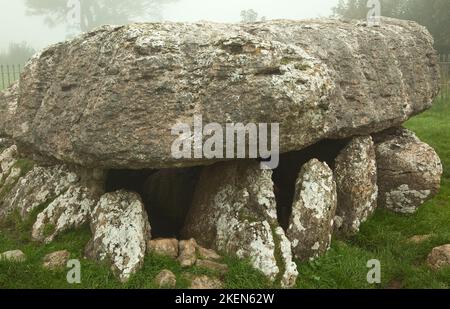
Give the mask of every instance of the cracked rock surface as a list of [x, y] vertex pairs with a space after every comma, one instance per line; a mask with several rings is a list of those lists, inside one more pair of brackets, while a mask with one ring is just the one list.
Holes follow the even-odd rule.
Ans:
[[260, 270], [272, 281], [278, 280], [282, 286], [294, 286], [298, 273], [295, 264], [292, 260], [291, 245], [277, 221], [276, 205], [272, 179], [272, 171], [260, 169], [260, 164], [255, 161], [236, 161], [227, 163], [219, 163], [209, 167], [205, 167], [200, 177], [194, 197], [193, 203], [182, 234], [184, 238], [195, 238], [202, 246], [235, 255], [241, 258], [250, 258], [254, 267]]
[[151, 230], [146, 211], [139, 195], [135, 193], [122, 190], [119, 190], [102, 196], [91, 212], [91, 229], [93, 236], [86, 248], [86, 256], [100, 261], [106, 260], [111, 263], [111, 268], [121, 281], [126, 282], [132, 274], [139, 270], [143, 263], [146, 251], [147, 242], [151, 237]]
[[[89, 218], [91, 209], [95, 206], [99, 199], [99, 197], [92, 193], [88, 188], [80, 186], [71, 186], [66, 192], [58, 197], [45, 209], [37, 216], [37, 219], [32, 228], [32, 238], [35, 240], [42, 241], [46, 243], [50, 243], [57, 236], [63, 232], [73, 228], [78, 228], [87, 223]], [[53, 230], [47, 231], [46, 229], [51, 226]]]
[[441, 160], [432, 147], [425, 143], [421, 142], [417, 136], [412, 132], [403, 128], [395, 128], [386, 131], [374, 136], [376, 143], [376, 150], [378, 169], [378, 183], [380, 191], [378, 201], [379, 205], [400, 213], [413, 213], [426, 201], [430, 199], [438, 193], [440, 188], [441, 178], [443, 171]]
[[15, 184], [4, 196], [0, 203], [0, 218], [4, 218], [13, 211], [18, 211], [22, 218], [28, 216], [33, 210], [42, 205], [53, 200], [57, 197], [65, 192], [71, 185], [76, 184], [79, 180], [79, 176], [64, 165], [59, 165], [50, 167], [34, 166], [32, 170], [18, 180]]
[[295, 257], [303, 261], [314, 259], [324, 254], [330, 246], [333, 229], [333, 221], [335, 214], [337, 205], [336, 184], [333, 178], [333, 173], [326, 163], [319, 162], [316, 158], [305, 164], [302, 168], [296, 183], [296, 188], [289, 226], [286, 234], [288, 238], [292, 243], [292, 247]]
[[0, 110], [11, 110], [0, 115], [0, 123], [8, 124], [4, 130], [17, 141], [21, 151], [84, 166], [104, 168], [157, 168], [208, 165], [213, 162], [206, 159], [174, 159], [170, 150], [174, 140], [170, 128], [181, 123], [192, 125], [194, 115], [202, 115], [204, 123], [280, 123], [281, 152], [300, 150], [325, 138], [344, 138], [359, 134], [370, 134], [395, 126], [430, 107], [439, 87], [439, 70], [437, 54], [433, 48], [433, 39], [425, 28], [413, 22], [383, 18], [380, 27], [368, 27], [359, 22], [328, 19], [299, 21], [279, 20], [257, 23], [233, 24], [207, 23], [143, 23], [117, 27], [105, 26], [71, 40], [51, 46], [32, 58], [25, 68], [20, 81], [17, 104], [9, 104], [11, 95], [1, 94]]
[[335, 221], [336, 229], [345, 234], [356, 234], [359, 230], [361, 223], [365, 222], [374, 212], [377, 206], [378, 189], [377, 180], [377, 166], [374, 143], [370, 136], [354, 137], [345, 148], [341, 152], [336, 159], [334, 172], [337, 186], [338, 204]]

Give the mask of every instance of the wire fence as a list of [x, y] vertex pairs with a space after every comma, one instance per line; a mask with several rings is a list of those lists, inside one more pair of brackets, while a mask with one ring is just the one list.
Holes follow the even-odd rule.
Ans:
[[18, 80], [23, 69], [23, 66], [19, 64], [17, 65], [5, 64], [7, 65], [0, 64], [0, 90], [2, 90], [8, 87], [16, 81]]
[[440, 55], [441, 76], [441, 87], [440, 96], [441, 98], [446, 100], [450, 100], [450, 54], [448, 55]]

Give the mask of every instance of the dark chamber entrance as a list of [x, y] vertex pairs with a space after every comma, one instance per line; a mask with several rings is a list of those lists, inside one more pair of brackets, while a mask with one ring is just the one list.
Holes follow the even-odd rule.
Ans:
[[320, 161], [325, 162], [332, 168], [334, 168], [334, 161], [340, 152], [347, 144], [349, 140], [324, 140], [300, 151], [285, 153], [280, 156], [280, 162], [278, 168], [274, 170], [273, 176], [275, 196], [276, 196], [278, 217], [279, 223], [283, 229], [287, 230], [290, 216], [292, 212], [292, 207], [295, 191], [295, 184], [302, 166], [310, 160], [315, 158]]
[[168, 238], [172, 237], [179, 238], [187, 214], [190, 208], [196, 185], [201, 171], [200, 167], [173, 169], [149, 170], [109, 170], [106, 183], [106, 191], [111, 192], [122, 189], [132, 191], [137, 193], [141, 196], [148, 214], [152, 232], [152, 238]]
[[[152, 238], [180, 238], [180, 234], [193, 199], [196, 187], [203, 167], [153, 170], [110, 170], [107, 175], [106, 186], [106, 191], [111, 192], [121, 189], [132, 191], [137, 193], [141, 196], [148, 214], [152, 230]], [[305, 163], [314, 158], [326, 163], [334, 169], [334, 161], [340, 152], [347, 144], [349, 140], [324, 140], [300, 151], [281, 154], [278, 168], [273, 171], [274, 192], [276, 197], [278, 218], [280, 224], [285, 230], [288, 228], [289, 220], [292, 210], [292, 205], [295, 192], [295, 184], [301, 168]]]

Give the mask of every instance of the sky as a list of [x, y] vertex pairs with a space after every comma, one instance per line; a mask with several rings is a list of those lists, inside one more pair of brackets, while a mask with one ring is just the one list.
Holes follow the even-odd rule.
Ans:
[[[180, 0], [166, 6], [162, 13], [164, 19], [172, 21], [194, 21], [205, 20], [221, 22], [239, 22], [241, 10], [253, 9], [258, 12], [259, 16], [264, 16], [268, 19], [277, 19], [281, 18], [292, 19], [303, 19], [330, 16], [332, 7], [337, 4], [338, 0]], [[61, 25], [51, 28], [44, 24], [44, 16], [30, 16], [26, 14], [25, 0], [0, 0], [0, 49], [5, 50], [11, 42], [26, 42], [37, 50], [45, 47], [50, 44], [65, 40], [67, 33], [66, 25]]]

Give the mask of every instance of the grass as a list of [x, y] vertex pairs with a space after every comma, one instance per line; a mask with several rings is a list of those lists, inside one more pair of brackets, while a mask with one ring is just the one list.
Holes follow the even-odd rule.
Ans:
[[[416, 132], [421, 139], [434, 147], [443, 161], [444, 173], [440, 194], [420, 208], [415, 215], [402, 215], [379, 209], [372, 218], [361, 227], [361, 231], [357, 236], [347, 239], [335, 239], [327, 255], [312, 262], [298, 264], [300, 274], [296, 287], [301, 288], [450, 288], [450, 268], [435, 272], [426, 266], [426, 258], [433, 247], [450, 243], [450, 103], [439, 99], [432, 109], [408, 122], [405, 126]], [[158, 256], [147, 256], [142, 270], [132, 277], [128, 283], [122, 284], [117, 281], [107, 265], [99, 264], [83, 259], [84, 248], [90, 237], [90, 232], [88, 227], [66, 233], [51, 244], [43, 245], [31, 242], [29, 235], [33, 219], [23, 222], [16, 218], [1, 228], [0, 241], [0, 252], [16, 249], [21, 249], [27, 256], [27, 262], [20, 264], [0, 262], [0, 288], [155, 288], [153, 279], [161, 269], [169, 269], [177, 275], [177, 288], [186, 288], [188, 284], [187, 274], [220, 275], [206, 270], [195, 268], [186, 270], [181, 268], [176, 261]], [[262, 274], [252, 268], [248, 261], [241, 261], [231, 257], [225, 257], [224, 262], [229, 265], [229, 272], [222, 278], [225, 288], [268, 288], [272, 287]], [[69, 285], [66, 280], [66, 270], [56, 271], [46, 271], [41, 266], [43, 257], [48, 253], [65, 249], [71, 253], [71, 257], [81, 260], [82, 281], [81, 285]], [[371, 258], [381, 261], [381, 284], [373, 285], [368, 284], [366, 278], [368, 272], [367, 263]], [[432, 234], [431, 238], [420, 244], [413, 244], [406, 242], [410, 236]]]
[[[438, 272], [434, 272], [426, 266], [426, 258], [434, 247], [450, 243], [450, 101], [437, 100], [432, 109], [408, 121], [405, 126], [417, 133], [420, 138], [435, 148], [443, 162], [444, 170], [440, 194], [421, 207], [415, 215], [402, 215], [379, 209], [369, 221], [362, 225], [360, 234], [350, 239], [338, 239], [333, 241], [332, 248], [326, 256], [311, 263], [300, 264], [300, 272], [302, 276], [298, 281], [297, 287], [302, 288], [450, 288], [450, 269], [445, 269]], [[378, 285], [368, 285], [366, 278], [368, 270], [366, 264], [369, 259], [378, 259], [381, 263], [382, 282]], [[406, 242], [412, 235], [433, 235], [430, 239], [420, 244], [413, 244]]]

